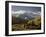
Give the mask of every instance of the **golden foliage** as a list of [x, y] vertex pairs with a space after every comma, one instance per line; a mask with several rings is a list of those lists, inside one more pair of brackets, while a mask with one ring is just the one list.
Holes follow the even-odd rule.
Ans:
[[41, 18], [42, 17], [39, 16], [35, 17], [34, 21], [35, 25], [40, 25], [41, 23]]

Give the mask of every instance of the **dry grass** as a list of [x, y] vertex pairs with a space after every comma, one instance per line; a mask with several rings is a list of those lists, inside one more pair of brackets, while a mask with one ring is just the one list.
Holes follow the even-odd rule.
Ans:
[[17, 31], [28, 30], [32, 30], [37, 29], [35, 30], [41, 29], [41, 18], [42, 17], [39, 16], [35, 17], [35, 19], [29, 20], [25, 23], [15, 24], [12, 25], [12, 31]]

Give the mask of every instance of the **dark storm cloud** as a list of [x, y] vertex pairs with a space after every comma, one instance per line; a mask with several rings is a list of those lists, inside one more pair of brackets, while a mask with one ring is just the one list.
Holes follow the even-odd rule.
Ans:
[[41, 11], [41, 7], [35, 7], [23, 6], [16, 6], [12, 5], [12, 11], [19, 11], [21, 10], [30, 11], [36, 12], [39, 11], [37, 12]]

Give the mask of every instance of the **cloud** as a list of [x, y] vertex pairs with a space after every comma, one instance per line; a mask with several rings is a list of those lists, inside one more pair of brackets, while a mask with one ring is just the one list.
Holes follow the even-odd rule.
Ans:
[[41, 12], [33, 12], [34, 15], [41, 15]]
[[23, 14], [27, 11], [21, 10], [18, 11], [14, 11], [16, 12], [12, 11], [12, 15], [18, 17], [19, 17], [20, 14]]
[[[21, 14], [29, 17], [32, 16], [33, 17], [39, 15], [41, 15], [41, 12], [39, 11], [37, 12], [33, 11], [35, 12], [31, 11], [21, 10], [17, 11], [14, 11], [16, 12], [12, 11], [12, 15], [16, 17], [19, 17]], [[26, 16], [25, 20], [27, 18]]]
[[23, 14], [27, 11], [21, 10], [17, 11], [14, 11], [16, 12], [12, 11], [12, 14]]

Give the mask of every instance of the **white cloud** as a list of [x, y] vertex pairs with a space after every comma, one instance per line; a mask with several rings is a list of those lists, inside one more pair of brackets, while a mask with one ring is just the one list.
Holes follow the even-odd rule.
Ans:
[[[19, 11], [15, 11], [17, 12], [12, 11], [13, 16], [19, 17], [20, 14], [23, 14], [27, 11], [21, 10]], [[14, 16], [14, 14], [15, 14], [15, 15]]]
[[33, 12], [33, 14], [41, 15], [41, 12]]
[[[19, 17], [21, 13], [22, 14], [27, 13], [27, 15], [35, 17], [32, 15], [41, 15], [41, 12], [35, 12], [23, 10], [18, 10], [20, 11], [14, 11], [16, 12], [12, 11], [13, 16]], [[27, 17], [24, 18], [27, 19]]]
[[12, 10], [12, 14], [23, 14], [27, 11], [21, 10], [19, 11], [13, 12]]

